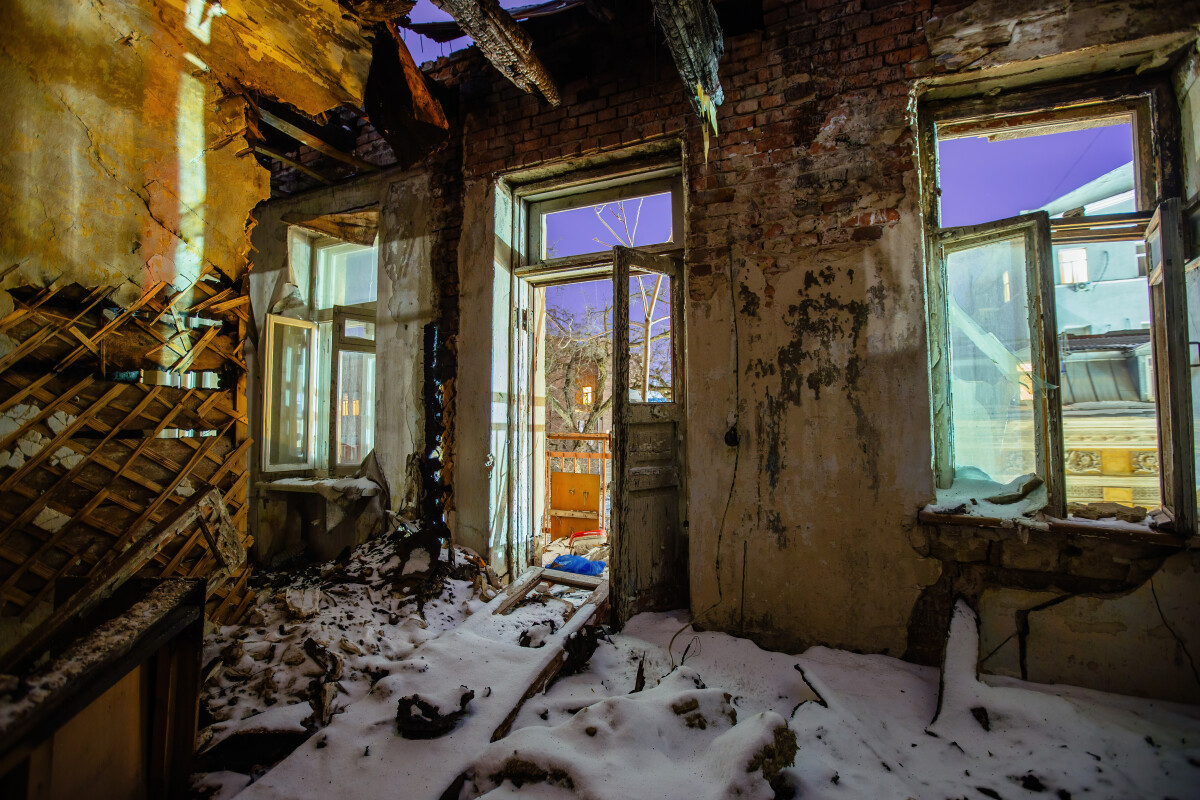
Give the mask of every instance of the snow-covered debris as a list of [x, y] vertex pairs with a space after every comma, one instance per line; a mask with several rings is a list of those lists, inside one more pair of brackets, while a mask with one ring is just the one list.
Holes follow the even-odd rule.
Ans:
[[559, 791], [544, 790], [542, 797], [631, 798], [635, 797], [722, 798], [734, 797], [767, 800], [776, 796], [770, 783], [782, 768], [791, 764], [796, 752], [795, 739], [782, 716], [764, 711], [740, 722], [730, 694], [720, 689], [707, 689], [697, 672], [684, 666], [665, 677], [657, 686], [636, 694], [611, 697], [586, 707], [558, 727], [527, 727], [491, 745], [471, 767], [471, 777], [460, 797], [470, 799], [505, 795], [529, 784], [543, 783]]
[[[235, 753], [238, 767], [267, 766], [283, 756], [348, 705], [363, 697], [379, 678], [390, 673], [422, 643], [452, 629], [486, 601], [478, 596], [481, 566], [476, 556], [457, 547], [442, 554], [440, 571], [419, 583], [403, 575], [405, 562], [395, 554], [405, 551], [405, 538], [414, 532], [410, 527], [381, 536], [357, 549], [346, 563], [327, 562], [294, 574], [262, 575], [268, 583], [259, 589], [257, 605], [247, 614], [246, 624], [221, 628], [206, 638], [198, 767], [227, 773], [230, 753]], [[234, 736], [269, 743], [260, 762], [244, 759], [235, 747], [218, 748]], [[224, 791], [238, 782], [226, 774], [218, 779], [196, 778], [195, 787], [220, 785]], [[280, 740], [288, 745], [286, 749], [274, 747]], [[272, 740], [267, 734], [289, 734]]]
[[1126, 697], [1059, 685], [1041, 685], [1000, 677], [976, 678], [978, 643], [974, 614], [963, 604], [955, 610], [939, 696], [939, 671], [882, 656], [861, 655], [814, 647], [799, 658], [804, 674], [827, 705], [803, 704], [790, 721], [801, 746], [794, 766], [784, 773], [803, 798], [907, 797], [1074, 798], [1195, 797], [1200, 767], [1200, 708]]
[[[439, 800], [473, 759], [480, 755], [498, 730], [506, 729], [511, 715], [531, 685], [553, 665], [593, 618], [595, 603], [577, 604], [563, 598], [543, 594], [505, 614], [495, 614], [507, 597], [501, 594], [449, 632], [425, 642], [413, 656], [395, 665], [390, 674], [376, 682], [366, 695], [332, 717], [330, 724], [243, 792], [242, 799], [269, 798], [293, 800], [327, 797], [330, 784], [363, 797], [395, 797], [399, 786], [406, 800]], [[522, 643], [523, 636], [531, 626], [554, 621], [558, 630], [539, 648]]]
[[[779, 782], [802, 798], [1008, 798], [1071, 798], [1194, 797], [1200, 766], [1200, 708], [1000, 677], [975, 678], [977, 645], [954, 634], [942, 714], [931, 728], [938, 706], [940, 670], [886, 657], [815, 647], [798, 656], [762, 650], [749, 641], [720, 633], [694, 633], [682, 612], [637, 615], [598, 649], [582, 673], [560, 679], [543, 695], [528, 701], [517, 719], [514, 734], [494, 745], [497, 753], [526, 729], [563, 730], [587, 708], [634, 691], [640, 671], [647, 687], [654, 687], [675, 661], [695, 670], [710, 688], [730, 693], [740, 726], [760, 712], [772, 711], [787, 719], [800, 747], [792, 764], [783, 770]], [[630, 797], [692, 799], [670, 782], [671, 769], [630, 748], [619, 755], [647, 788], [629, 795], [600, 788], [589, 796], [595, 800], [626, 800]], [[482, 796], [492, 800], [509, 797], [562, 799], [574, 795], [551, 782], [526, 783], [518, 789], [510, 778]], [[590, 764], [595, 741], [588, 736], [583, 750], [570, 756]], [[990, 731], [982, 730], [978, 708], [987, 709]]]
[[[891, 658], [815, 647], [800, 655], [771, 652], [727, 634], [692, 631], [683, 612], [639, 615], [597, 649], [583, 671], [563, 678], [525, 704], [508, 736], [487, 744], [511, 699], [559, 644], [536, 649], [530, 630], [564, 620], [569, 599], [544, 595], [504, 616], [480, 611], [399, 662], [364, 695], [369, 674], [323, 684], [344, 686], [330, 724], [241, 794], [242, 799], [328, 797], [331, 786], [350, 797], [437, 798], [465, 774], [460, 798], [543, 800], [698, 800], [709, 797], [898, 798], [1072, 798], [1195, 797], [1200, 768], [1200, 708], [1066, 687], [977, 675], [978, 641], [973, 613], [964, 605], [955, 610], [944, 672]], [[463, 712], [438, 739], [408, 739], [396, 730], [400, 705], [431, 720]], [[329, 679], [341, 658], [348, 676], [356, 659], [329, 637], [329, 659], [308, 668]], [[249, 775], [214, 772], [203, 783], [227, 797], [250, 781]], [[245, 668], [253, 645], [228, 653]], [[380, 556], [392, 574], [402, 572], [404, 561]], [[575, 622], [574, 616], [552, 636], [561, 637]]]

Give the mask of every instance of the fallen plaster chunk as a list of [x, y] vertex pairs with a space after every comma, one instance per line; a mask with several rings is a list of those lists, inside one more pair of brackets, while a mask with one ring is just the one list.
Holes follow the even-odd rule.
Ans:
[[320, 588], [315, 586], [306, 586], [297, 588], [288, 588], [285, 592], [285, 603], [291, 616], [300, 619], [308, 619], [316, 615], [320, 609], [320, 604], [322, 593]]
[[70, 521], [70, 517], [46, 506], [40, 511], [33, 521], [35, 525], [49, 532], [56, 532], [62, 528]]
[[70, 425], [76, 421], [76, 417], [61, 411], [55, 411], [46, 421], [47, 425], [53, 433], [57, 435]]
[[985, 498], [986, 502], [999, 505], [1006, 505], [1015, 503], [1025, 498], [1033, 491], [1044, 484], [1043, 478], [1034, 473], [1029, 473], [1013, 479], [994, 495]]
[[85, 459], [82, 455], [67, 447], [59, 447], [54, 454], [50, 457], [49, 462], [52, 466], [61, 466], [67, 469], [72, 469]]
[[0, 437], [6, 437], [14, 433], [30, 420], [37, 416], [41, 409], [36, 406], [27, 404], [17, 404], [0, 416]]

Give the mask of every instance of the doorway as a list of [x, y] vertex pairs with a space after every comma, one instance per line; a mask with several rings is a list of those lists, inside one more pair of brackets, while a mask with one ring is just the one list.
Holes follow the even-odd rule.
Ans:
[[[619, 622], [635, 611], [686, 606], [686, 522], [683, 448], [685, 436], [681, 251], [683, 210], [679, 167], [661, 159], [647, 170], [614, 169], [585, 182], [561, 180], [513, 189], [513, 241], [518, 242], [521, 261], [512, 271], [508, 432], [508, 528], [513, 567], [548, 566], [561, 556], [566, 561], [603, 561], [604, 574], [611, 576]], [[617, 585], [629, 595], [623, 603]]]

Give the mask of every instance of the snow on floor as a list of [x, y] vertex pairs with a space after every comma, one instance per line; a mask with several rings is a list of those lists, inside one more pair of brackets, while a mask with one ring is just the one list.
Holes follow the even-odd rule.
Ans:
[[[1200, 708], [1057, 685], [1042, 685], [1006, 678], [975, 679], [976, 640], [958, 615], [955, 642], [959, 647], [942, 713], [938, 716], [939, 670], [885, 657], [815, 647], [796, 657], [761, 650], [750, 642], [719, 633], [695, 633], [689, 628], [677, 637], [671, 653], [709, 687], [729, 692], [739, 720], [755, 721], [763, 713], [781, 713], [797, 737], [798, 753], [783, 775], [798, 798], [1174, 798], [1200, 798]], [[666, 645], [687, 620], [679, 613], [636, 616], [611, 643], [602, 643], [584, 673], [559, 680], [546, 695], [530, 700], [516, 722], [520, 730], [497, 744], [482, 771], [497, 772], [496, 753], [515, 749], [543, 766], [562, 765], [550, 757], [555, 739], [577, 740], [578, 710], [613, 697], [645, 697], [649, 692], [630, 696], [643, 653], [647, 687], [671, 667]], [[618, 740], [581, 748], [567, 774], [595, 798], [695, 798], [711, 796], [676, 778], [669, 762], [636, 775], [642, 791], [630, 794], [630, 780], [621, 764], [646, 764], [649, 759], [636, 736], [625, 747]], [[567, 798], [575, 795], [560, 784], [516, 787], [511, 780], [481, 797]], [[607, 783], [593, 780], [598, 761], [612, 765]], [[695, 735], [686, 728], [675, 733], [678, 740]]]
[[[452, 775], [467, 774], [460, 800], [562, 800], [577, 797], [593, 800], [747, 798], [1052, 798], [1200, 798], [1200, 708], [1004, 678], [976, 678], [978, 635], [973, 612], [964, 606], [956, 610], [945, 681], [938, 670], [890, 658], [815, 647], [798, 656], [767, 651], [731, 635], [692, 631], [683, 612], [639, 615], [597, 649], [584, 671], [561, 679], [525, 704], [508, 736], [489, 745], [478, 737], [462, 748], [464, 730], [490, 731], [501, 708], [486, 697], [514, 690], [505, 684], [536, 649], [515, 647], [512, 638], [544, 609], [519, 610], [511, 617], [469, 620], [455, 636], [443, 635], [418, 647], [408, 661], [413, 666], [379, 682], [373, 691], [349, 691], [344, 712], [255, 785], [242, 798], [320, 796], [438, 798]], [[455, 731], [437, 740], [407, 740], [395, 735], [396, 698], [433, 678], [419, 667], [456, 660], [463, 665], [440, 682], [453, 689], [468, 683], [477, 693]], [[230, 797], [249, 779], [219, 772], [208, 779]]]
[[[455, 629], [427, 642], [372, 687], [367, 695], [334, 717], [332, 722], [238, 796], [244, 800], [325, 800], [333, 790], [361, 798], [403, 797], [407, 800], [438, 800], [485, 747], [531, 684], [561, 652], [566, 639], [584, 626], [596, 606], [585, 603], [573, 614], [574, 604], [556, 597], [528, 603], [503, 616], [493, 613], [505, 598], [501, 595]], [[446, 734], [416, 738], [398, 731], [399, 718], [436, 720], [460, 710], [466, 712]], [[529, 631], [545, 627], [536, 639]]]
[[[429, 570], [429, 554], [419, 549], [404, 563], [397, 554], [399, 541], [412, 530], [404, 529], [380, 537], [357, 549], [345, 565], [332, 562], [311, 567], [273, 586], [260, 588], [256, 605], [241, 625], [223, 627], [206, 637], [204, 659], [206, 666], [201, 701], [203, 727], [198, 738], [199, 766], [229, 758], [215, 749], [227, 739], [243, 734], [295, 734], [301, 740], [314, 729], [313, 683], [326, 675], [326, 668], [314, 658], [313, 652], [327, 651], [338, 664], [337, 690], [331, 702], [332, 713], [339, 713], [366, 695], [375, 681], [393, 671], [423, 643], [455, 628], [487, 601], [471, 581], [446, 577], [439, 593], [426, 599], [420, 612], [412, 589], [420, 579], [410, 567], [414, 562]], [[250, 775], [225, 770], [196, 776], [196, 789], [218, 798], [230, 797], [250, 782]], [[451, 557], [457, 574], [477, 573], [467, 553], [457, 548], [442, 553], [443, 560]]]

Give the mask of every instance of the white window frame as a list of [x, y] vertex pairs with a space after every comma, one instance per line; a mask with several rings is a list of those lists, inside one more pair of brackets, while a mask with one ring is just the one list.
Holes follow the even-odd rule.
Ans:
[[[373, 311], [367, 311], [358, 306], [354, 307], [335, 306], [332, 311], [331, 363], [329, 393], [328, 468], [331, 474], [340, 475], [353, 474], [361, 464], [339, 464], [337, 455], [339, 414], [338, 409], [338, 398], [340, 359], [342, 352], [355, 352], [376, 354], [376, 343], [374, 338], [368, 339], [345, 336], [346, 321], [353, 320], [375, 324], [376, 316]], [[378, 360], [376, 359], [375, 381], [378, 381]], [[373, 416], [371, 421], [373, 429], [375, 420]], [[374, 445], [374, 436], [372, 436], [372, 449]]]
[[305, 450], [307, 457], [304, 461], [292, 463], [272, 463], [270, 456], [271, 443], [277, 420], [273, 417], [271, 400], [275, 389], [276, 377], [272, 368], [274, 351], [278, 345], [277, 330], [282, 325], [305, 329], [308, 333], [309, 395], [317, 395], [317, 371], [316, 346], [317, 326], [315, 322], [267, 313], [266, 320], [263, 418], [264, 432], [262, 452], [262, 468], [264, 472], [290, 472], [313, 469], [316, 464], [316, 445], [315, 432], [317, 421], [317, 402], [308, 402], [305, 438]]
[[[288, 231], [289, 259], [294, 253], [296, 239], [303, 236], [308, 249], [308, 264], [292, 264], [293, 275], [307, 283], [305, 319], [267, 314], [263, 384], [264, 390], [263, 421], [262, 471], [271, 473], [300, 472], [342, 475], [355, 473], [359, 465], [338, 465], [336, 452], [338, 416], [335, 408], [340, 352], [345, 351], [376, 352], [376, 341], [344, 336], [345, 321], [353, 319], [375, 324], [377, 299], [353, 306], [335, 306], [323, 309], [317, 309], [320, 293], [329, 277], [323, 275], [323, 265], [335, 253], [367, 246], [310, 231], [300, 226], [291, 226]], [[285, 324], [309, 329], [310, 390], [315, 398], [308, 409], [307, 458], [303, 463], [285, 464], [270, 464], [270, 442], [276, 420], [272, 418], [269, 400], [274, 390], [275, 377], [270, 367], [275, 344], [274, 324]], [[321, 369], [324, 357], [329, 359], [329, 382], [322, 386]], [[378, 269], [378, 241], [373, 245]]]

